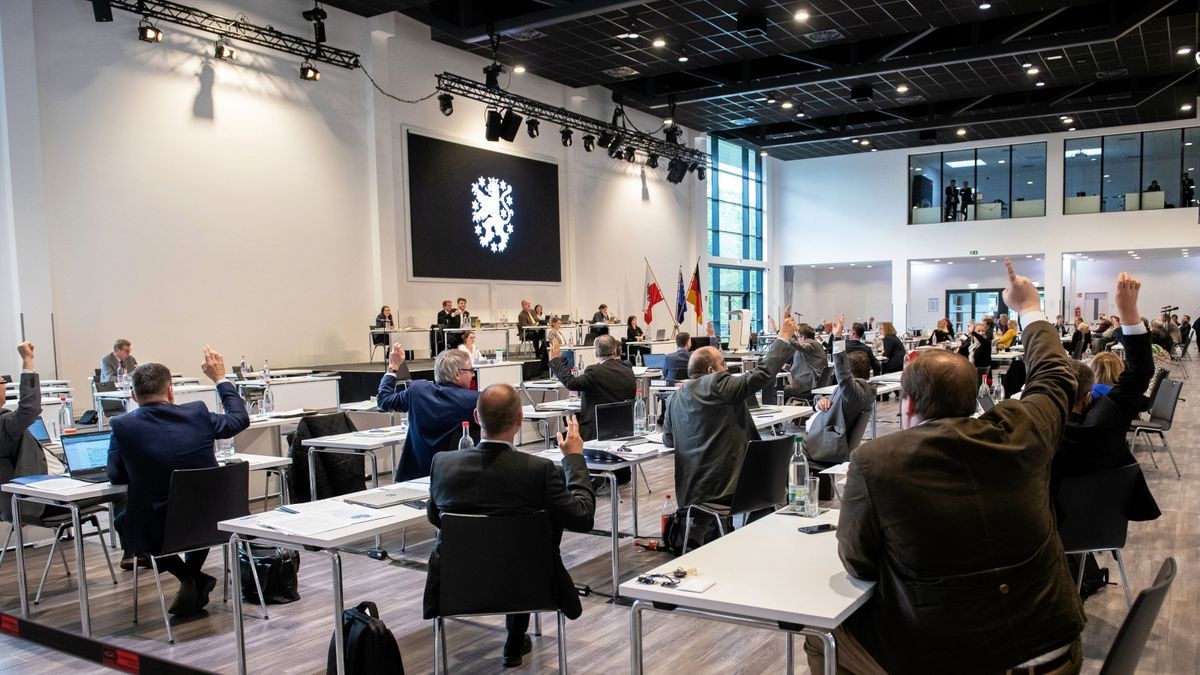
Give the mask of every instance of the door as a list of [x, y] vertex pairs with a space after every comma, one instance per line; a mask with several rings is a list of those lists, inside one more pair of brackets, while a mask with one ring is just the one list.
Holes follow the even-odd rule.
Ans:
[[1099, 314], [1107, 308], [1107, 292], [1103, 293], [1085, 293], [1084, 298], [1083, 313], [1084, 319], [1090, 322], [1096, 322], [1099, 318]]

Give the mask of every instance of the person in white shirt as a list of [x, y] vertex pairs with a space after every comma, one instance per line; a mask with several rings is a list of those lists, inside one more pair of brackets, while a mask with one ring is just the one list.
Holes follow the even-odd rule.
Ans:
[[474, 331], [468, 331], [463, 334], [462, 343], [458, 345], [458, 349], [467, 353], [473, 362], [479, 362], [484, 360], [481, 352], [476, 346], [476, 335]]

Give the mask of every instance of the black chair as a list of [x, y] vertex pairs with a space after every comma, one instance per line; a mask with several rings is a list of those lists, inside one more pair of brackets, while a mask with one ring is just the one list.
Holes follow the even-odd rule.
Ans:
[[[325, 415], [305, 416], [298, 423], [296, 432], [291, 437], [289, 453], [293, 463], [289, 472], [289, 495], [293, 503], [301, 503], [363, 490], [366, 486], [365, 475], [365, 460], [362, 454], [336, 454], [329, 452], [312, 453], [310, 448], [303, 445], [303, 440], [355, 431], [355, 427], [345, 412]], [[316, 495], [312, 494], [310, 478], [310, 462], [315, 475]]]
[[1177, 477], [1181, 478], [1181, 473], [1165, 435], [1171, 429], [1182, 386], [1181, 382], [1167, 377], [1162, 379], [1151, 404], [1149, 420], [1135, 420], [1131, 425], [1130, 430], [1133, 434], [1130, 443], [1130, 452], [1135, 449], [1139, 435], [1145, 435], [1153, 465], [1157, 468], [1157, 461], [1154, 456], [1155, 446], [1149, 439], [1152, 434], [1156, 435], [1162, 440], [1162, 446], [1168, 454], [1177, 473]]
[[100, 382], [98, 376], [93, 382], [93, 400], [99, 404], [104, 414], [107, 419], [123, 414], [126, 410], [125, 404], [120, 401], [108, 399], [97, 399], [95, 395], [99, 392], [111, 392], [117, 390], [116, 381]]
[[[390, 349], [390, 334], [386, 333], [372, 333], [372, 346], [369, 361], [373, 361], [375, 352], [377, 348], [382, 347], [383, 349], [385, 363], [387, 359]], [[367, 330], [372, 331], [379, 330], [384, 327], [373, 324]]]
[[[38, 606], [56, 550], [60, 553], [67, 577], [71, 574], [66, 558], [65, 550], [66, 546], [58, 547], [65, 531], [73, 529], [72, 519], [69, 510], [62, 508], [54, 508], [50, 515], [44, 514], [36, 519], [22, 516], [21, 525], [32, 525], [55, 530], [52, 543], [33, 603]], [[91, 524], [95, 535], [100, 541], [113, 584], [117, 584], [108, 549], [103, 540], [103, 533], [96, 514], [108, 511], [112, 523], [110, 503], [99, 503], [89, 506], [80, 508], [80, 525]], [[9, 545], [12, 535], [12, 528], [0, 553], [0, 564]], [[78, 536], [86, 536], [85, 532]]]
[[1083, 569], [1089, 553], [1111, 552], [1118, 566], [1127, 603], [1132, 605], [1132, 597], [1123, 560], [1120, 553], [1126, 542], [1128, 526], [1125, 503], [1141, 470], [1138, 464], [1132, 464], [1086, 476], [1063, 479], [1055, 499], [1059, 533], [1066, 554], [1079, 553], [1081, 557], [1078, 584], [1082, 587]]
[[[248, 515], [248, 486], [249, 464], [242, 462], [234, 462], [223, 466], [173, 471], [169, 488], [163, 540], [160, 550], [156, 552], [143, 551], [150, 559], [170, 644], [175, 644], [158, 568], [158, 558], [222, 546], [224, 600], [228, 601], [229, 575], [227, 548], [230, 536], [217, 529], [217, 522]], [[134, 588], [133, 623], [138, 623], [138, 565], [134, 565]], [[268, 618], [261, 587], [255, 566], [250, 565], [264, 618]]]
[[1153, 584], [1139, 593], [1121, 625], [1100, 671], [1100, 675], [1135, 675], [1139, 661], [1162, 605], [1176, 575], [1177, 567], [1175, 560], [1169, 556], [1163, 563]]
[[[565, 619], [558, 600], [558, 549], [549, 517], [544, 511], [518, 515], [492, 516], [442, 514], [439, 536], [440, 575], [438, 579], [438, 615], [434, 620], [435, 643], [434, 674], [445, 673], [448, 668], [444, 617], [527, 613], [552, 612], [557, 613], [559, 672], [565, 674], [567, 670]], [[433, 581], [432, 574], [427, 580], [427, 585]]]
[[817, 383], [814, 389], [817, 389], [829, 386], [835, 384], [835, 370], [832, 365], [827, 365], [822, 371], [818, 378]]
[[785, 502], [787, 497], [789, 461], [793, 451], [794, 438], [790, 436], [780, 436], [766, 439], [749, 441], [729, 506], [708, 503], [688, 505], [685, 517], [685, 528], [682, 553], [686, 553], [691, 526], [693, 509], [716, 517], [719, 533], [724, 536], [723, 518], [775, 507]]

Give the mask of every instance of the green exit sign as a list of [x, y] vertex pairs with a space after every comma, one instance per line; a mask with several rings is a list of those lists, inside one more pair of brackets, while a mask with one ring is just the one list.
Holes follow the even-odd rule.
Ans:
[[974, 256], [978, 255], [978, 251], [976, 250], [971, 250], [968, 254]]

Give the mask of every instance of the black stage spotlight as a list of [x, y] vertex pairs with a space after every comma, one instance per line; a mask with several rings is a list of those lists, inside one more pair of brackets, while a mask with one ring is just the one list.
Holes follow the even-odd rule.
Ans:
[[612, 145], [614, 138], [613, 134], [605, 129], [600, 134], [597, 142], [600, 147], [607, 148]]
[[110, 0], [92, 0], [92, 6], [95, 22], [112, 22], [113, 18]]
[[224, 38], [219, 38], [215, 44], [214, 53], [215, 57], [221, 60], [231, 60], [236, 59], [237, 52], [229, 44]]
[[646, 162], [646, 166], [652, 169], [657, 169], [659, 164], [658, 159], [658, 154], [650, 153]]
[[572, 129], [564, 127], [560, 130], [561, 142], [564, 147], [570, 147], [573, 143], [573, 138]]
[[589, 134], [585, 134], [582, 138], [583, 142], [583, 146], [586, 152], [592, 152], [594, 148], [596, 139], [593, 135]]
[[688, 171], [688, 162], [678, 159], [672, 159], [669, 164], [667, 176], [667, 180], [672, 183], [677, 184], [681, 183]]
[[488, 89], [499, 89], [499, 74], [504, 71], [502, 65], [494, 63], [482, 69], [485, 76], [485, 84]]
[[320, 77], [320, 73], [309, 61], [305, 60], [300, 67], [300, 76], [302, 80], [311, 81], [319, 81]]
[[698, 180], [704, 181], [706, 177], [706, 167], [702, 164], [696, 167], [696, 175]]
[[539, 121], [532, 118], [526, 121], [526, 129], [527, 133], [530, 138], [536, 138], [540, 135]]
[[453, 114], [453, 96], [447, 93], [443, 93], [436, 98], [438, 99], [439, 111], [445, 116], [449, 116]]
[[486, 114], [485, 135], [486, 140], [494, 142], [498, 141], [500, 137], [500, 129], [502, 122], [502, 117], [499, 111], [493, 109], [489, 109]]
[[139, 40], [152, 43], [161, 42], [163, 37], [162, 31], [158, 29], [146, 19], [142, 19], [139, 23], [138, 30], [138, 34]]
[[636, 155], [636, 151], [634, 147], [630, 145], [625, 148], [624, 156], [627, 162], [634, 162]]
[[501, 124], [500, 131], [500, 136], [506, 141], [513, 142], [520, 128], [523, 117], [516, 113], [510, 108], [505, 111]]
[[688, 172], [695, 172], [699, 165], [697, 163], [693, 162], [688, 164]]
[[673, 124], [673, 125], [667, 128], [664, 132], [665, 137], [668, 142], [675, 144], [679, 144], [679, 138], [682, 133], [682, 129]]
[[608, 156], [612, 159], [619, 159], [623, 157], [623, 150], [617, 143], [613, 143], [608, 147], [607, 152]]
[[327, 14], [318, 1], [311, 10], [302, 11], [302, 16], [305, 20], [314, 24], [314, 41], [318, 43], [323, 43], [327, 40], [323, 21], [327, 18]]

